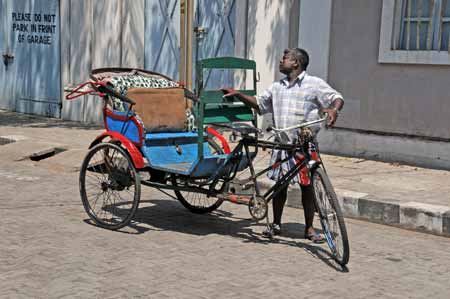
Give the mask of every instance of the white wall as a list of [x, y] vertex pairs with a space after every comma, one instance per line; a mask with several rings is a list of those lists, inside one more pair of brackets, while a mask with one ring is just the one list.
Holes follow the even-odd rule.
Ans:
[[[284, 49], [288, 48], [290, 39], [289, 36], [290, 32], [289, 23], [290, 16], [293, 0], [275, 0], [271, 1], [259, 0], [250, 0], [248, 11], [248, 26], [247, 30], [248, 58], [256, 61], [257, 70], [260, 75], [260, 81], [257, 85], [258, 93], [260, 93], [276, 80], [280, 79], [282, 75], [278, 72], [278, 63], [282, 56]], [[271, 115], [266, 115], [259, 120], [259, 126], [265, 127], [271, 120]]]

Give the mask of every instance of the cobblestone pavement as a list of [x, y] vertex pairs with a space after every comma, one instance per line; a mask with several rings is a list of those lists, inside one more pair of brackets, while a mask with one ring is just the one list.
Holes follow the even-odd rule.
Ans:
[[118, 232], [101, 229], [90, 224], [80, 202], [77, 173], [56, 171], [40, 166], [39, 162], [23, 161], [14, 163], [0, 162], [0, 228], [0, 298], [306, 298], [450, 298], [450, 239], [423, 234], [355, 220], [347, 220], [351, 246], [351, 256], [347, 271], [343, 271], [328, 258], [326, 247], [312, 244], [302, 239], [301, 210], [287, 208], [284, 220], [287, 234], [271, 242], [261, 237], [263, 225], [251, 222], [246, 208], [225, 203], [218, 211], [210, 215], [192, 215], [176, 201], [156, 191], [144, 187], [141, 206], [132, 225]]

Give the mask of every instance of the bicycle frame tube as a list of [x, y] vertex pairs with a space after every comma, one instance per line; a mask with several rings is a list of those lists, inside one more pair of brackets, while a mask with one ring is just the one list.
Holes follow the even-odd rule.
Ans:
[[[294, 158], [296, 162], [294, 166], [277, 181], [263, 196], [268, 202], [278, 194], [283, 188], [287, 187], [290, 182], [296, 175], [301, 174], [301, 185], [310, 185], [309, 176], [306, 181], [304, 178], [305, 174], [300, 173], [304, 170], [307, 170], [307, 163], [308, 159], [303, 155], [297, 154], [296, 151], [301, 148], [296, 145], [282, 145], [266, 141], [260, 141], [248, 138], [243, 138], [237, 145], [224, 165], [219, 168], [213, 176], [213, 184], [211, 184], [210, 190], [213, 190], [218, 180], [219, 173], [226, 167], [231, 167], [235, 170], [240, 163], [240, 159], [236, 159], [239, 155], [242, 159], [242, 155], [245, 154], [249, 163], [250, 177], [244, 180], [244, 182], [253, 182], [255, 187], [255, 192], [257, 196], [260, 196], [260, 189], [257, 180], [257, 178], [266, 173], [270, 170], [280, 166], [291, 159]], [[260, 147], [275, 149], [279, 149], [293, 151], [287, 157], [275, 163], [256, 173], [250, 156], [249, 146], [255, 146], [256, 150]], [[232, 180], [234, 176], [227, 179]], [[230, 174], [235, 171], [230, 170]], [[245, 153], [242, 152], [244, 148]]]

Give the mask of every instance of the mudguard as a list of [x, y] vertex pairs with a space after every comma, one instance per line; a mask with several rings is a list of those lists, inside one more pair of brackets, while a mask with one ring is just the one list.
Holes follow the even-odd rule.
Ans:
[[107, 131], [96, 137], [94, 141], [90, 144], [89, 149], [102, 142], [102, 140], [106, 138], [107, 137], [117, 140], [125, 147], [131, 158], [136, 169], [140, 169], [145, 167], [145, 163], [143, 157], [141, 153], [134, 143], [133, 143], [120, 133], [109, 131]]

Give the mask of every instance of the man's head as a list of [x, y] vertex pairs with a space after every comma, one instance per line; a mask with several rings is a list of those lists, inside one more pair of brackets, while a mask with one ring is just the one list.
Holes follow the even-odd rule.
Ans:
[[309, 63], [309, 56], [307, 52], [303, 49], [299, 48], [289, 48], [284, 51], [284, 54], [279, 64], [279, 69], [281, 73], [285, 74], [289, 74], [293, 71], [296, 70], [301, 72], [306, 70]]

